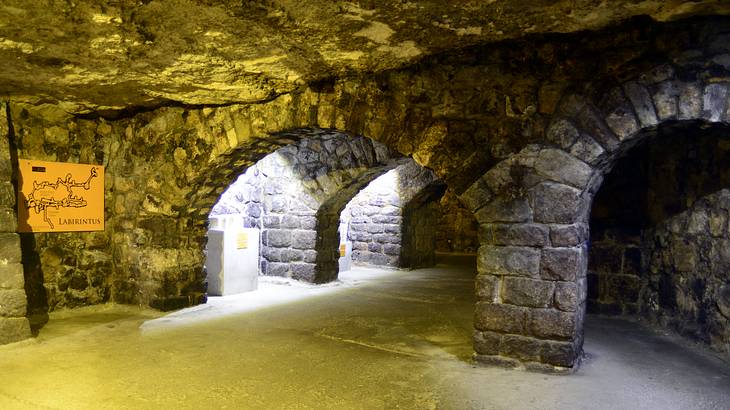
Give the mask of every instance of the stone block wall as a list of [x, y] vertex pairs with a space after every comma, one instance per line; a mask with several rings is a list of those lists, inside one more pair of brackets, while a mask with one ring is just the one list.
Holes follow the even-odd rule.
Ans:
[[400, 258], [402, 238], [403, 208], [404, 204], [398, 191], [398, 170], [402, 168], [397, 168], [379, 177], [357, 194], [348, 204], [342, 213], [341, 220], [344, 225], [348, 226], [347, 239], [352, 242], [352, 263], [397, 267], [401, 266]]
[[[591, 219], [591, 240], [588, 295], [589, 311], [607, 314], [638, 314], [726, 354], [730, 353], [730, 326], [727, 315], [727, 284], [730, 280], [725, 250], [730, 243], [727, 227], [728, 188], [730, 184], [730, 147], [725, 126], [699, 127], [697, 123], [665, 128], [646, 144], [635, 148], [614, 167], [594, 201]], [[652, 143], [661, 137], [661, 144]]]
[[696, 201], [691, 208], [672, 217], [645, 232], [645, 242], [647, 263], [646, 282], [642, 296], [644, 313], [661, 325], [668, 327], [691, 339], [699, 341], [730, 357], [730, 225], [730, 189], [723, 190], [706, 196]]
[[17, 224], [17, 219], [15, 211], [16, 193], [13, 182], [13, 158], [9, 144], [10, 135], [13, 131], [7, 117], [9, 109], [5, 103], [0, 103], [0, 345], [17, 341], [30, 337], [31, 333], [30, 324], [26, 316], [27, 310], [27, 300], [25, 288], [25, 282], [21, 260], [20, 238], [16, 232]]
[[436, 214], [432, 206], [443, 193], [443, 185], [431, 171], [410, 160], [376, 179], [358, 193], [347, 205], [340, 216], [341, 223], [348, 227], [348, 238], [353, 244], [352, 261], [357, 264], [398, 267], [412, 267], [431, 266], [435, 259], [435, 226]]
[[475, 253], [479, 247], [478, 234], [478, 224], [472, 212], [462, 205], [455, 193], [451, 190], [447, 190], [443, 197], [438, 201], [439, 209], [436, 216], [437, 220], [436, 232], [437, 236], [436, 243], [436, 249], [440, 252]]

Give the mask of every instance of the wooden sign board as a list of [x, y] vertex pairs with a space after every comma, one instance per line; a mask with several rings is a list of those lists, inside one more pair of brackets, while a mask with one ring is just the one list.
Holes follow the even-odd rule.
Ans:
[[75, 164], [19, 159], [18, 201], [18, 232], [104, 231], [104, 167], [99, 165]]
[[339, 248], [339, 252], [341, 258], [342, 257], [346, 256], [346, 244], [340, 244]]

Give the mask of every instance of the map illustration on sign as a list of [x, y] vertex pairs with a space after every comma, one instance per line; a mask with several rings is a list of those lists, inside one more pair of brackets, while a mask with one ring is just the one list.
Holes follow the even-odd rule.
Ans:
[[104, 166], [96, 165], [74, 164], [39, 161], [19, 160], [20, 177], [19, 184], [18, 213], [19, 219], [18, 227], [20, 232], [51, 232], [104, 230], [104, 199], [103, 195], [104, 179]]

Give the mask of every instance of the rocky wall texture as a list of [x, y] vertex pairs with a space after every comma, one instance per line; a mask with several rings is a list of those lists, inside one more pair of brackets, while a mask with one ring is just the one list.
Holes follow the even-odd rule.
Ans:
[[3, 101], [0, 105], [0, 251], [0, 345], [21, 340], [31, 336], [30, 322], [26, 317], [28, 303], [25, 289], [24, 268], [21, 261], [20, 237], [15, 233], [17, 226], [17, 217], [15, 211], [16, 193], [13, 181], [14, 175], [14, 159], [9, 143], [12, 132], [12, 123], [8, 121], [8, 106]]
[[694, 340], [701, 342], [730, 358], [730, 237], [728, 212], [730, 208], [730, 189], [724, 189], [696, 201], [691, 208], [670, 218], [660, 225], [646, 232], [647, 283], [642, 297], [644, 313], [658, 323]]
[[478, 224], [472, 212], [462, 204], [453, 190], [447, 190], [443, 197], [439, 200], [437, 213], [436, 242], [436, 249], [440, 252], [475, 253], [479, 247], [478, 232]]
[[432, 171], [425, 169], [411, 160], [376, 179], [356, 195], [345, 208], [341, 215], [341, 223], [348, 227], [348, 238], [352, 243], [352, 259], [354, 263], [405, 268], [408, 267], [427, 266], [433, 262], [435, 247], [432, 232], [434, 215], [417, 213], [416, 210], [426, 206], [420, 202], [425, 200], [434, 201], [442, 185]]

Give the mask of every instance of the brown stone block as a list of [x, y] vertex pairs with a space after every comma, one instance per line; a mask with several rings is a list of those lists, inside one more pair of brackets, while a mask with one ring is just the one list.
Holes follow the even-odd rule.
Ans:
[[11, 317], [20, 317], [25, 316], [26, 312], [27, 299], [26, 294], [24, 289], [14, 289], [10, 290], [0, 290], [0, 316]]
[[575, 188], [557, 183], [551, 182], [544, 182], [530, 190], [530, 203], [534, 213], [533, 218], [535, 222], [543, 223], [564, 224], [572, 224], [578, 221], [582, 214], [583, 208], [587, 206], [581, 196], [581, 191]]
[[476, 277], [475, 284], [476, 295], [479, 300], [489, 301], [493, 301], [495, 299], [499, 285], [499, 277], [487, 274], [481, 274]]
[[23, 289], [24, 283], [23, 266], [18, 263], [14, 263], [10, 264], [4, 264], [0, 265], [0, 289]]
[[474, 344], [474, 349], [477, 354], [486, 355], [494, 355], [499, 354], [500, 346], [502, 335], [498, 333], [486, 331], [475, 331], [473, 336]]
[[551, 309], [531, 309], [529, 317], [529, 330], [531, 334], [541, 338], [546, 338], [569, 339], [575, 337], [576, 327], [576, 313], [572, 312], [563, 312]]
[[500, 345], [500, 355], [518, 359], [522, 361], [527, 361], [540, 360], [542, 342], [540, 340], [529, 337], [514, 335], [504, 335]]
[[640, 124], [635, 116], [630, 103], [625, 97], [622, 89], [619, 86], [610, 92], [602, 102], [602, 106], [603, 111], [606, 115], [604, 121], [617, 137], [622, 141], [632, 138], [636, 135], [640, 128]]
[[557, 366], [567, 367], [571, 367], [575, 364], [580, 352], [575, 346], [573, 342], [565, 342], [543, 341], [540, 350], [540, 360], [545, 363]]
[[678, 86], [679, 91], [678, 114], [678, 119], [683, 120], [688, 120], [699, 119], [702, 111], [703, 106], [702, 89], [700, 85], [696, 83], [679, 83]]
[[530, 246], [544, 246], [548, 244], [548, 238], [549, 230], [545, 225], [535, 224], [489, 224], [485, 225], [481, 225], [479, 230], [480, 242], [497, 245]]
[[580, 224], [558, 225], [550, 225], [550, 239], [554, 247], [569, 247], [583, 244], [588, 239], [588, 230], [586, 224]]
[[556, 284], [554, 300], [556, 308], [562, 311], [571, 312], [576, 311], [580, 302], [580, 297], [578, 287], [575, 283], [567, 282], [557, 282]]
[[528, 202], [525, 198], [511, 199], [498, 198], [485, 205], [474, 214], [479, 223], [484, 224], [497, 222], [508, 223], [521, 223], [529, 221], [532, 214], [532, 210]]
[[19, 236], [14, 233], [0, 233], [0, 262], [11, 263], [19, 263], [21, 260], [21, 253]]
[[539, 272], [540, 250], [528, 247], [501, 247], [497, 246], [483, 245], [479, 250], [477, 264], [477, 269], [479, 273], [485, 273], [497, 275], [526, 276], [536, 276]]
[[484, 302], [478, 302], [476, 306], [475, 319], [475, 327], [480, 330], [487, 330], [519, 334], [523, 334], [525, 329], [525, 324], [528, 308], [504, 304], [496, 304]]
[[566, 281], [572, 281], [581, 276], [584, 271], [586, 263], [584, 258], [586, 258], [584, 248], [579, 247], [573, 248], [547, 248], [543, 249], [540, 265], [540, 276], [542, 279]]
[[0, 181], [0, 207], [14, 209], [16, 204], [16, 197], [15, 190], [12, 183], [5, 181]]
[[550, 281], [545, 281], [523, 278], [505, 277], [502, 289], [502, 298], [504, 302], [520, 306], [545, 308], [551, 305], [555, 287], [555, 283]]
[[630, 82], [625, 84], [624, 85], [624, 91], [631, 102], [638, 117], [640, 123], [642, 127], [650, 127], [658, 124], [658, 120], [650, 93], [643, 85], [637, 82]]
[[30, 325], [27, 318], [23, 317], [6, 318], [0, 317], [0, 345], [19, 341], [31, 337]]
[[0, 209], [0, 232], [14, 232], [18, 230], [18, 219], [15, 215], [15, 212], [11, 209]]
[[476, 363], [492, 366], [495, 366], [507, 368], [516, 368], [520, 366], [520, 362], [518, 360], [496, 355], [483, 355], [477, 354], [473, 356]]
[[657, 90], [653, 97], [654, 104], [656, 108], [659, 119], [663, 121], [673, 119], [677, 117], [678, 110], [677, 99], [679, 95], [679, 91], [673, 81], [665, 81], [658, 85]]

